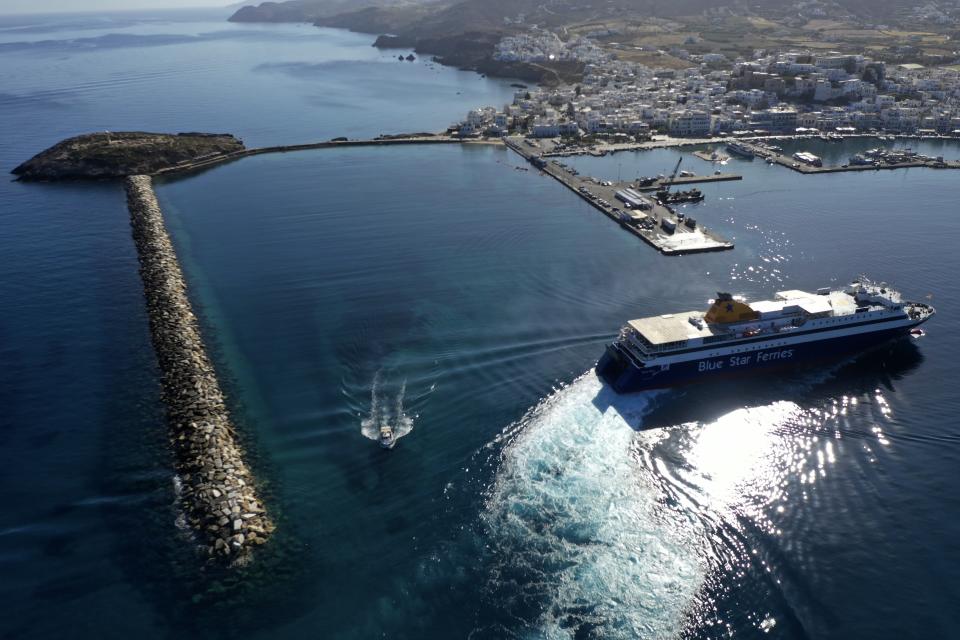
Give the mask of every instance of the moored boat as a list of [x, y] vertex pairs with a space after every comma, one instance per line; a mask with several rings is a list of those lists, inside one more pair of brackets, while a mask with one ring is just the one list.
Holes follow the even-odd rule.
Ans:
[[743, 143], [734, 141], [727, 144], [726, 149], [729, 153], [745, 158], [753, 158], [755, 155], [754, 150], [749, 146]]
[[673, 192], [664, 190], [657, 193], [657, 197], [660, 202], [664, 204], [677, 204], [693, 202], [699, 202], [705, 199], [701, 190], [695, 188], [690, 190]]

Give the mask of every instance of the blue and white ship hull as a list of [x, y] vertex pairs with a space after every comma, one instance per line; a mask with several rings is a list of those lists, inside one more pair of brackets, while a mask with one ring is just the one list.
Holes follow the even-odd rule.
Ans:
[[840, 337], [777, 348], [749, 350], [722, 357], [709, 357], [679, 362], [656, 365], [642, 365], [634, 361], [615, 344], [608, 345], [596, 367], [597, 375], [619, 393], [629, 393], [652, 389], [678, 386], [740, 375], [747, 375], [779, 369], [798, 367], [835, 360], [866, 350], [896, 338], [909, 335], [909, 328], [896, 328], [850, 337]]
[[[620, 394], [706, 381], [726, 376], [743, 375], [839, 359], [906, 335], [935, 314], [934, 308], [922, 303], [903, 303], [886, 289], [880, 289], [884, 298], [864, 285], [851, 293], [827, 292], [816, 295], [793, 291], [778, 293], [778, 301], [755, 303], [753, 308], [724, 294], [707, 316], [694, 313], [661, 316], [631, 321], [622, 331], [619, 339], [608, 346], [596, 367], [597, 374]], [[717, 319], [717, 314], [743, 314], [751, 319], [726, 322]]]

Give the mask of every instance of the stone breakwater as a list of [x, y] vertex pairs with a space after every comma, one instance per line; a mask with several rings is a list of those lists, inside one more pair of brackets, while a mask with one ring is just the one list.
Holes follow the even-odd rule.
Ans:
[[232, 565], [247, 564], [255, 546], [265, 543], [274, 528], [255, 492], [252, 475], [244, 462], [216, 375], [202, 343], [198, 323], [186, 294], [186, 285], [175, 253], [164, 224], [161, 211], [149, 176], [138, 175], [127, 178], [125, 182], [133, 236], [138, 253], [153, 342], [162, 373], [163, 393], [167, 409], [170, 437], [181, 482], [180, 502], [186, 521], [209, 555]]

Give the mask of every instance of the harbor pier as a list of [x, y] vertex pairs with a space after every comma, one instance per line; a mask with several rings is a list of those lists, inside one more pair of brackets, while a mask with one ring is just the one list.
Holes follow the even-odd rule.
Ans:
[[708, 175], [677, 176], [672, 179], [668, 178], [662, 178], [644, 186], [638, 186], [637, 188], [644, 191], [651, 191], [658, 190], [667, 186], [679, 186], [708, 183], [735, 181], [742, 180], [742, 176], [738, 174], [726, 173], [718, 173]]
[[651, 197], [644, 197], [643, 208], [629, 208], [625, 202], [620, 201], [625, 189], [646, 190], [672, 185], [735, 180], [740, 180], [741, 176], [730, 174], [676, 178], [672, 181], [665, 179], [644, 187], [628, 182], [605, 181], [582, 176], [558, 160], [542, 156], [536, 147], [527, 146], [523, 138], [507, 138], [506, 145], [546, 174], [555, 179], [605, 215], [618, 223], [626, 230], [665, 255], [677, 255], [728, 250], [734, 247], [733, 243], [701, 225], [681, 212]]

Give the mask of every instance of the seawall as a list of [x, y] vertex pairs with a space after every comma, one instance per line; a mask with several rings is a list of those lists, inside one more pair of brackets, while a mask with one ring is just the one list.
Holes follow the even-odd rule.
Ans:
[[180, 481], [180, 504], [188, 525], [208, 555], [231, 565], [242, 565], [248, 562], [255, 547], [266, 542], [274, 527], [255, 491], [253, 477], [243, 459], [216, 375], [202, 342], [197, 321], [186, 293], [186, 285], [148, 175], [126, 177], [125, 183], [133, 236], [139, 259], [153, 343], [162, 374], [163, 394], [167, 409], [169, 436], [174, 451], [176, 468]]
[[281, 153], [321, 149], [355, 147], [443, 144], [491, 144], [502, 145], [500, 140], [491, 141], [472, 139], [465, 139], [443, 135], [411, 135], [399, 134], [393, 136], [355, 140], [336, 140], [299, 144], [251, 148], [184, 162], [158, 170], [151, 175], [175, 174], [191, 172], [247, 157], [264, 154]]

